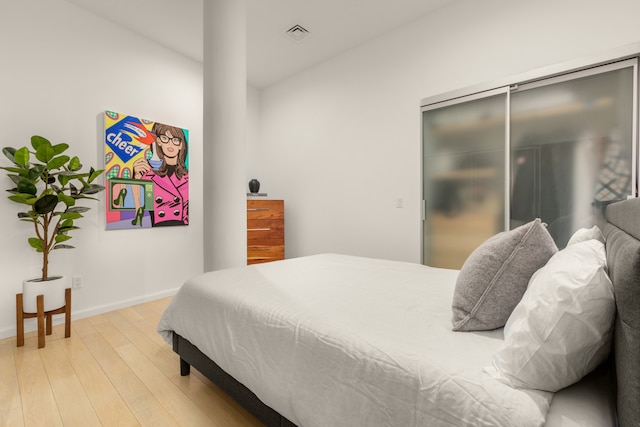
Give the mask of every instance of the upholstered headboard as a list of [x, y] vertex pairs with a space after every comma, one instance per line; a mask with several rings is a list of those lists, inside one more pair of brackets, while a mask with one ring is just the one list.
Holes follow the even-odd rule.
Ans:
[[612, 204], [607, 207], [606, 214], [607, 221], [604, 231], [606, 242], [608, 268], [615, 290], [617, 313], [614, 336], [614, 363], [617, 388], [616, 399], [619, 426], [623, 427], [632, 426], [640, 426], [640, 199], [636, 198]]

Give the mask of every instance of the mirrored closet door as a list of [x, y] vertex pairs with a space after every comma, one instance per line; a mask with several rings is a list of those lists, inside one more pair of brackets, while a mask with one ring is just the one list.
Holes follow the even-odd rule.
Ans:
[[422, 107], [424, 220], [423, 225], [423, 263], [435, 267], [460, 268], [469, 254], [488, 237], [500, 231], [511, 229], [537, 218], [548, 224], [549, 231], [560, 248], [564, 247], [572, 233], [579, 228], [603, 224], [603, 212], [606, 205], [636, 193], [637, 101], [637, 61], [633, 59], [486, 92]]

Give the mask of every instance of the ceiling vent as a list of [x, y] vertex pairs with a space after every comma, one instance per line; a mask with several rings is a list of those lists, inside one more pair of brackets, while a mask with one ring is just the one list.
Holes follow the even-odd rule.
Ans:
[[310, 32], [306, 29], [300, 25], [294, 25], [285, 31], [285, 35], [289, 38], [297, 42], [299, 42], [306, 38], [310, 35]]

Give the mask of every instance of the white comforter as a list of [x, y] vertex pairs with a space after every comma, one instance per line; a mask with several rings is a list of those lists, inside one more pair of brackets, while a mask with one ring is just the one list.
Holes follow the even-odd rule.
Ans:
[[451, 303], [457, 271], [432, 268], [416, 264], [329, 254], [324, 254], [207, 273], [189, 280], [179, 291], [161, 318], [157, 331], [171, 344], [171, 332], [175, 331], [195, 345], [222, 368], [254, 392], [260, 399], [299, 426], [402, 426], [539, 426], [544, 424], [552, 394], [529, 390], [515, 390], [490, 378], [482, 369], [491, 364], [491, 356], [502, 341], [502, 330], [479, 333], [451, 332]]

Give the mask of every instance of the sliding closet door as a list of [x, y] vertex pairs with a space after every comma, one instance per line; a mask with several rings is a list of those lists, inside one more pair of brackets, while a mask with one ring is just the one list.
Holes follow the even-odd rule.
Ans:
[[481, 243], [489, 237], [505, 228], [505, 212], [506, 116], [507, 88], [450, 102], [423, 107], [422, 111], [423, 137], [423, 195], [424, 199], [423, 246], [423, 263], [432, 266], [447, 268], [460, 268], [470, 253]]
[[513, 88], [510, 97], [510, 162], [511, 168], [510, 229], [538, 217], [548, 224], [548, 229], [559, 247], [564, 247], [572, 233], [579, 228], [603, 224], [603, 211], [607, 204], [624, 199], [633, 192], [635, 126], [634, 122], [635, 60], [613, 64]]

